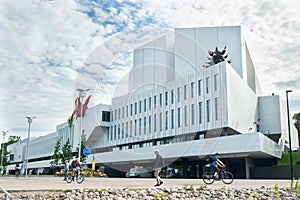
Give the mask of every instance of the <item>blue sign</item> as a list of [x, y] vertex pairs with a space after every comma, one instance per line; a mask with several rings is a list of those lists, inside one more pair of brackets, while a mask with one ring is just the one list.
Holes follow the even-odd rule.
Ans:
[[87, 156], [91, 154], [92, 153], [92, 149], [87, 147], [86, 146], [83, 150], [83, 154]]

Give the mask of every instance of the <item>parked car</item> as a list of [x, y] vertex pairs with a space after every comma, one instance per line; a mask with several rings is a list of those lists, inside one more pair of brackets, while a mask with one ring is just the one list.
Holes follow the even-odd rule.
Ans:
[[149, 172], [147, 169], [138, 167], [136, 168], [131, 168], [129, 172], [126, 173], [126, 177], [152, 177], [152, 172]]

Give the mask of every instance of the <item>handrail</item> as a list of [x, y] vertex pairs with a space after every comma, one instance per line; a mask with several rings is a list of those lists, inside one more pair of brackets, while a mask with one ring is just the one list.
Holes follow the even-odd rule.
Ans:
[[9, 200], [7, 199], [12, 200], [12, 198], [11, 194], [10, 194], [1, 186], [0, 185], [0, 190], [2, 190], [5, 194], [5, 200]]

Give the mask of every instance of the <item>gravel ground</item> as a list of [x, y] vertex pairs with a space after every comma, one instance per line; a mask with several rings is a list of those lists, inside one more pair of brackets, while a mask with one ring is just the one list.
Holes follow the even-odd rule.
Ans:
[[[247, 199], [272, 200], [277, 199], [299, 199], [297, 196], [297, 191], [290, 191], [290, 189], [277, 187], [269, 188], [262, 187], [258, 188], [249, 188], [233, 189], [224, 187], [216, 189], [209, 189], [205, 186], [200, 186], [186, 185], [180, 188], [135, 188], [101, 189], [88, 189], [57, 191], [32, 191], [28, 192], [24, 191], [9, 191], [14, 200], [85, 200], [119, 200], [138, 199], [142, 200], [161, 199], [171, 200], [176, 199], [185, 199], [216, 200], [231, 199], [229, 200], [238, 199], [236, 200]], [[4, 200], [3, 193], [0, 196]], [[298, 195], [300, 198], [300, 191]]]

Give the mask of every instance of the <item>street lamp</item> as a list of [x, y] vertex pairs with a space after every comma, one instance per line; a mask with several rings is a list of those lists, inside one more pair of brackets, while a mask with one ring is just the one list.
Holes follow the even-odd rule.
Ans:
[[290, 125], [290, 119], [289, 108], [288, 93], [293, 91], [291, 90], [286, 90], [286, 94], [287, 108], [288, 125], [289, 143], [289, 147], [290, 163], [290, 177], [292, 182], [293, 178], [293, 168], [292, 155], [291, 140]]
[[4, 151], [4, 145], [5, 137], [8, 131], [2, 131], [3, 139], [2, 148], [1, 163], [1, 168], [2, 166], [1, 171], [1, 176], [2, 174], [2, 170], [4, 169], [3, 165]]
[[28, 171], [27, 173], [28, 165], [28, 156], [29, 148], [30, 132], [30, 125], [35, 117], [28, 117], [27, 115], [26, 119], [27, 117], [27, 121], [29, 125], [28, 130], [28, 136], [27, 143], [26, 154], [26, 158], [25, 173], [26, 177], [28, 177]]
[[89, 89], [79, 89], [81, 88], [77, 89], [77, 90], [79, 93], [79, 97], [81, 101], [80, 108], [80, 126], [79, 139], [79, 143], [78, 158], [80, 162], [81, 152], [81, 139], [82, 129], [82, 125], [83, 109], [83, 98], [84, 98], [86, 93], [84, 92], [91, 90]]

